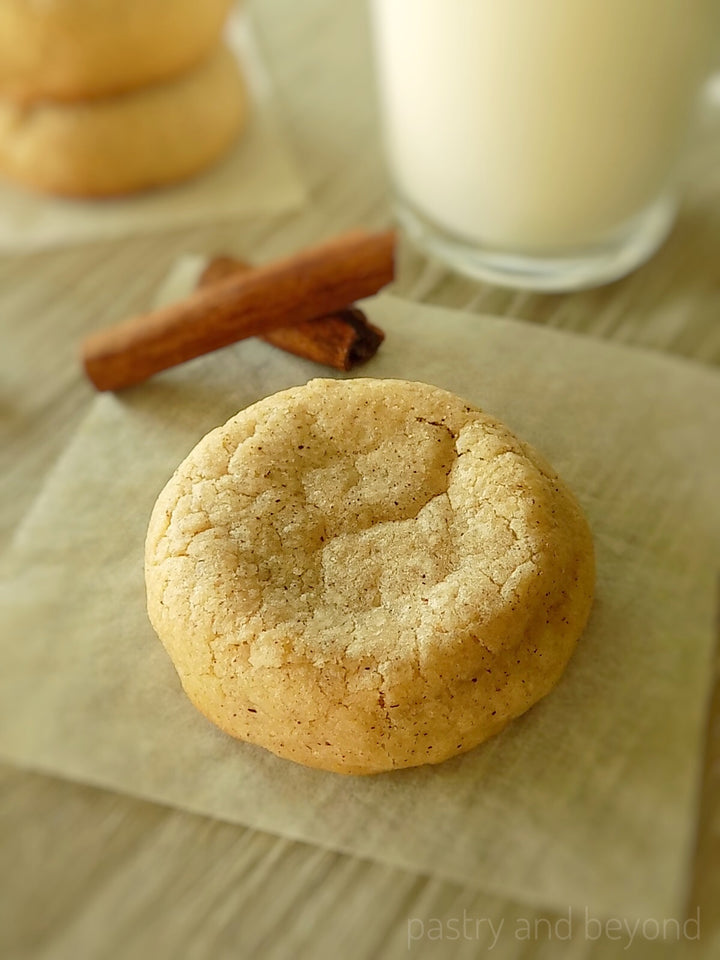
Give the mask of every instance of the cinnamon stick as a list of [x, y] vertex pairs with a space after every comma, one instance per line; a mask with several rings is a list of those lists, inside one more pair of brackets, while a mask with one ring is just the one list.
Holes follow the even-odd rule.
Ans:
[[331, 314], [358, 300], [375, 293], [393, 279], [395, 234], [390, 231], [378, 234], [351, 233], [277, 262], [258, 267], [250, 271], [231, 275], [215, 284], [198, 290], [185, 300], [133, 318], [87, 338], [82, 345], [82, 358], [87, 375], [99, 390], [115, 390], [141, 382], [155, 373], [250, 336], [265, 335], [275, 330]]
[[[362, 311], [352, 306], [331, 315], [301, 322], [292, 326], [280, 328], [262, 336], [262, 339], [281, 349], [312, 361], [345, 371], [371, 358], [377, 351], [384, 338], [384, 332], [369, 322]], [[233, 274], [243, 273], [253, 269], [251, 265], [231, 257], [221, 256], [213, 259], [204, 270], [199, 280], [199, 287], [211, 285], [220, 281]]]

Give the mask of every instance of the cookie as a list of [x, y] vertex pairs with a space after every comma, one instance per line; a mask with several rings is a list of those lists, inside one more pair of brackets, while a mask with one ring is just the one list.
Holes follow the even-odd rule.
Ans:
[[52, 99], [69, 100], [112, 95], [169, 79], [193, 67], [216, 46], [233, 0], [3, 0], [0, 4], [0, 94], [22, 100]]
[[102, 197], [123, 194], [181, 181], [210, 166], [229, 149], [244, 125], [247, 109], [246, 91], [235, 56], [225, 47], [221, 47], [195, 69], [176, 80], [120, 96], [67, 104], [45, 102], [27, 105], [0, 101], [0, 172], [36, 190], [65, 196]]
[[149, 616], [193, 704], [223, 731], [299, 763], [341, 773], [366, 774], [446, 760], [476, 746], [528, 709], [556, 685], [586, 623], [593, 597], [594, 569], [592, 536], [578, 503], [550, 466], [499, 422], [446, 391], [421, 383], [393, 380], [316, 380], [257, 402], [202, 439], [163, 490], [152, 513], [146, 543], [146, 579]]

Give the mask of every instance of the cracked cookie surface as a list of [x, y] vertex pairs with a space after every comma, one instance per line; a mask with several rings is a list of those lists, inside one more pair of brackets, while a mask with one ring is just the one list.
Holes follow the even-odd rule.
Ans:
[[395, 380], [316, 380], [257, 402], [205, 437], [180, 466], [158, 499], [145, 543], [149, 618], [175, 665], [187, 695], [207, 717], [228, 733], [303, 764], [346, 773], [368, 773], [440, 761], [478, 745], [547, 693], [557, 682], [585, 625], [592, 601], [594, 574], [592, 539], [579, 505], [548, 464], [497, 421], [445, 391], [420, 383]]

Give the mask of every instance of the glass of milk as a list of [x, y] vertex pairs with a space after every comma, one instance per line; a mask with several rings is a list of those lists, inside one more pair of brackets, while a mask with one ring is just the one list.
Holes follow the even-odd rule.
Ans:
[[677, 204], [676, 172], [696, 100], [710, 63], [718, 10], [717, 0], [371, 0], [387, 152], [399, 220], [419, 246], [461, 272], [508, 286], [547, 290], [567, 290], [608, 282], [630, 272], [653, 253], [670, 230]]

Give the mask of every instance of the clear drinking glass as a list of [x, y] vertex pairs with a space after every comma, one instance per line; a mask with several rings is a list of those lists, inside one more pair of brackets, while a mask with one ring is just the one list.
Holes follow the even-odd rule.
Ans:
[[672, 224], [677, 204], [675, 177], [700, 87], [709, 67], [718, 19], [717, 0], [371, 0], [386, 147], [399, 221], [421, 247], [461, 272], [508, 286], [547, 290], [566, 290], [608, 282], [630, 272], [658, 248]]

